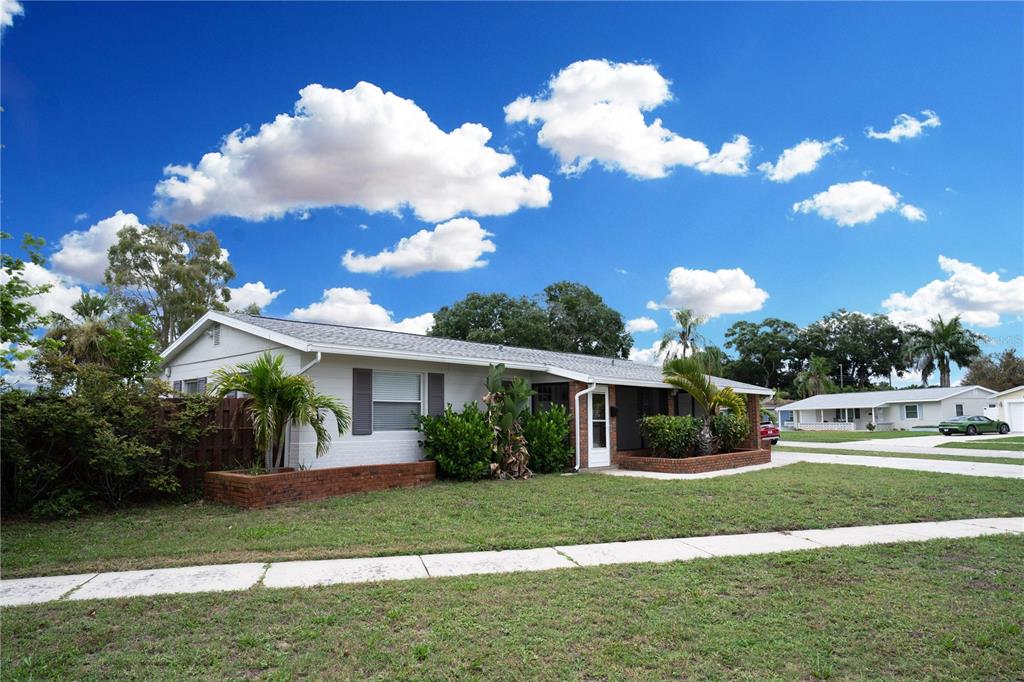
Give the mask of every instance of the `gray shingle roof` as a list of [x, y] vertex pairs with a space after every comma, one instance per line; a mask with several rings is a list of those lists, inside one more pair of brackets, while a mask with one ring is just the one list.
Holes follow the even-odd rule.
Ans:
[[939, 401], [957, 394], [976, 388], [975, 386], [956, 386], [952, 387], [943, 387], [849, 393], [828, 394], [815, 396], [776, 408], [783, 411], [794, 410], [846, 408], [859, 407], [863, 408], [879, 406], [887, 403], [926, 402]]
[[[576, 374], [585, 375], [600, 383], [662, 383], [661, 367], [626, 360], [605, 358], [585, 355], [472, 342], [407, 333], [249, 315], [238, 313], [221, 313], [229, 317], [308, 343], [319, 345], [436, 355], [445, 358], [472, 360], [490, 363], [516, 363], [555, 368]], [[740, 392], [766, 393], [769, 389], [727, 379], [715, 377], [713, 382], [720, 387], [731, 387]]]

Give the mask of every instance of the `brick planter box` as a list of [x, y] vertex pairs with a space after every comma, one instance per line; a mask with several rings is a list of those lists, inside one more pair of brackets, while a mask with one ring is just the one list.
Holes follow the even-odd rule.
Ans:
[[670, 473], [693, 474], [770, 463], [771, 459], [770, 449], [750, 450], [703, 456], [680, 458], [664, 458], [645, 456], [620, 456], [618, 460], [619, 469]]
[[420, 461], [408, 463], [313, 469], [301, 471], [290, 470], [256, 475], [238, 471], [207, 472], [204, 476], [204, 499], [245, 508], [259, 508], [281, 503], [320, 499], [354, 493], [420, 485], [434, 481], [436, 477], [436, 461]]

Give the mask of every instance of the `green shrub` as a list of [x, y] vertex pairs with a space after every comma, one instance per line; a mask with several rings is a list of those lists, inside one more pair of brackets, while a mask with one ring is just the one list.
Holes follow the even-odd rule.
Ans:
[[441, 416], [420, 416], [418, 429], [424, 437], [420, 441], [428, 459], [436, 460], [441, 476], [458, 480], [477, 480], [489, 475], [492, 458], [493, 433], [487, 421], [486, 413], [481, 411], [475, 402], [467, 402], [460, 413], [456, 413], [449, 404]]
[[729, 452], [734, 450], [748, 438], [750, 433], [750, 425], [745, 416], [731, 413], [721, 413], [711, 417], [710, 426], [717, 448], [718, 452]]
[[563, 471], [569, 463], [572, 452], [569, 440], [570, 436], [570, 418], [567, 409], [560, 405], [555, 405], [550, 410], [527, 415], [524, 424], [524, 435], [529, 453], [529, 467], [533, 473], [555, 473]]
[[688, 456], [692, 454], [699, 426], [698, 421], [691, 416], [652, 415], [643, 418], [639, 421], [641, 433], [650, 446], [653, 456], [660, 457], [679, 458]]

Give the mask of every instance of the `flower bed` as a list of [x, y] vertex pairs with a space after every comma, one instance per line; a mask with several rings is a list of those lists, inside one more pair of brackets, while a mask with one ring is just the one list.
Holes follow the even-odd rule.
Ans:
[[702, 456], [679, 458], [667, 458], [644, 456], [619, 456], [618, 465], [620, 469], [669, 473], [693, 474], [770, 463], [771, 459], [770, 448], [759, 450], [747, 450]]
[[428, 483], [436, 479], [436, 461], [419, 461], [408, 463], [312, 469], [303, 471], [285, 470], [259, 474], [251, 474], [241, 471], [227, 471], [207, 472], [204, 477], [204, 497], [208, 500], [245, 508], [259, 508], [281, 503], [320, 499], [359, 492], [365, 492], [400, 487], [409, 487]]

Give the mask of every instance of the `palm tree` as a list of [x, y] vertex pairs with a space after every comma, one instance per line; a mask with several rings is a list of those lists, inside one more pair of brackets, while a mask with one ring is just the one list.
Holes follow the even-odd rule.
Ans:
[[75, 320], [58, 313], [51, 314], [49, 327], [44, 338], [55, 340], [60, 343], [62, 352], [67, 353], [75, 364], [93, 363], [106, 364], [104, 344], [109, 330], [109, 321], [106, 315], [109, 308], [109, 300], [104, 296], [86, 292], [71, 306]]
[[[659, 347], [659, 353], [667, 355], [668, 359], [678, 356], [685, 357], [692, 354], [705, 344], [706, 340], [698, 331], [699, 327], [706, 323], [709, 318], [697, 314], [689, 309], [680, 309], [672, 312], [673, 318], [678, 328], [667, 332], [663, 337]], [[676, 350], [673, 350], [673, 344], [677, 344]]]
[[812, 355], [809, 359], [807, 368], [798, 373], [795, 380], [795, 386], [802, 397], [808, 397], [825, 393], [829, 393], [835, 391], [835, 385], [830, 376], [831, 368], [827, 359], [819, 356]]
[[910, 334], [909, 353], [921, 375], [923, 383], [927, 386], [929, 377], [938, 369], [941, 387], [950, 387], [951, 364], [965, 366], [982, 353], [978, 344], [984, 337], [964, 328], [958, 315], [945, 322], [941, 315], [929, 321], [931, 327], [927, 330], [915, 329]]
[[713, 382], [712, 378], [706, 371], [704, 362], [698, 357], [673, 358], [666, 362], [663, 368], [663, 374], [665, 382], [686, 392], [703, 408], [702, 424], [698, 432], [696, 449], [698, 454], [711, 454], [713, 447], [713, 437], [710, 427], [710, 418], [723, 408], [727, 408], [737, 415], [745, 415], [746, 405], [744, 398], [729, 388], [719, 389]]
[[316, 457], [327, 453], [332, 438], [324, 423], [324, 412], [331, 412], [336, 420], [339, 436], [349, 429], [351, 421], [349, 411], [342, 403], [333, 397], [317, 393], [313, 382], [308, 376], [288, 374], [283, 367], [284, 357], [280, 355], [272, 356], [268, 351], [252, 362], [242, 363], [234, 367], [215, 370], [212, 374], [213, 381], [208, 393], [221, 400], [235, 391], [246, 394], [241, 412], [248, 414], [252, 421], [256, 448], [266, 452], [267, 468], [284, 467], [285, 428], [290, 424], [298, 426], [308, 425], [312, 427], [316, 436]]

